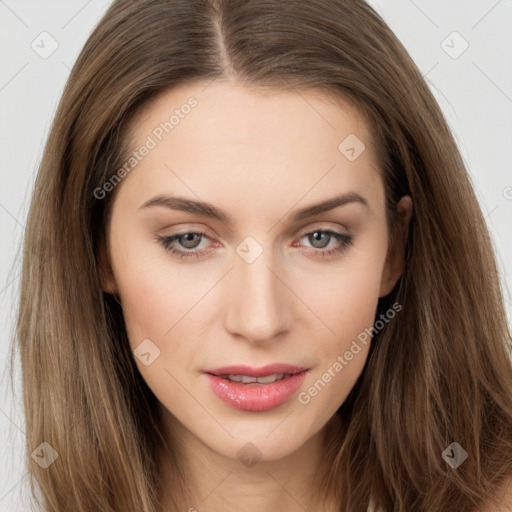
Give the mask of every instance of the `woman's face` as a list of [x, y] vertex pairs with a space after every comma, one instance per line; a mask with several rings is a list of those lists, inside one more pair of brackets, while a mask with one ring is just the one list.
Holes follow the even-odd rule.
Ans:
[[271, 460], [291, 454], [321, 430], [344, 401], [362, 371], [367, 356], [378, 297], [389, 293], [399, 276], [400, 263], [387, 258], [388, 243], [383, 182], [376, 167], [367, 126], [358, 112], [340, 101], [337, 105], [318, 93], [258, 92], [229, 82], [183, 86], [161, 95], [132, 122], [132, 158], [116, 192], [107, 239], [112, 276], [103, 277], [105, 290], [119, 293], [130, 343], [140, 373], [175, 423], [217, 453], [234, 459], [247, 442], [257, 447], [258, 457]]

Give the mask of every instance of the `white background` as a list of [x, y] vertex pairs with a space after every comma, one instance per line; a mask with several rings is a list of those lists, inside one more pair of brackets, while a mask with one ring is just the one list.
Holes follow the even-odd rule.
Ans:
[[[23, 460], [23, 422], [18, 367], [13, 397], [7, 371], [7, 357], [12, 338], [19, 271], [19, 250], [34, 178], [55, 109], [71, 67], [90, 32], [111, 2], [106, 0], [0, 0], [0, 241], [0, 364], [3, 371], [0, 390], [0, 510], [12, 512], [29, 511], [26, 473]], [[442, 108], [455, 135], [492, 233], [505, 292], [508, 315], [512, 319], [512, 300], [509, 290], [512, 277], [512, 239], [511, 235], [512, 201], [512, 0], [371, 0], [374, 6], [398, 36], [422, 71]], [[42, 58], [31, 47], [32, 41], [42, 46], [40, 34], [46, 30], [57, 42], [59, 47], [47, 58]], [[447, 52], [458, 55], [465, 46], [470, 45], [459, 57], [453, 59]], [[50, 39], [46, 39], [45, 49], [50, 48]], [[451, 35], [456, 30], [462, 37]]]

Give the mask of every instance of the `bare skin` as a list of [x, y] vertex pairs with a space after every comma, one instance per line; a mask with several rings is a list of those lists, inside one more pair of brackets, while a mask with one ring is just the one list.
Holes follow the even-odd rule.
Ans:
[[[403, 271], [403, 245], [413, 205], [408, 195], [400, 200], [401, 236], [388, 238], [383, 182], [373, 154], [370, 134], [362, 116], [345, 102], [335, 102], [315, 92], [256, 91], [231, 82], [182, 86], [158, 97], [133, 121], [132, 146], [139, 149], [162, 121], [193, 96], [198, 102], [117, 187], [104, 257], [103, 289], [120, 296], [132, 351], [147, 338], [161, 352], [149, 366], [136, 359], [141, 374], [159, 400], [167, 421], [168, 435], [181, 443], [191, 476], [187, 503], [198, 512], [229, 511], [301, 512], [315, 509], [315, 476], [325, 464], [322, 452], [330, 427], [336, 427], [336, 411], [352, 389], [366, 362], [369, 344], [361, 344], [357, 354], [345, 359], [358, 335], [373, 326], [378, 298], [390, 293]], [[280, 406], [261, 412], [239, 410], [220, 400], [209, 387], [203, 369], [238, 364], [260, 367], [279, 361], [309, 368], [300, 390]], [[231, 215], [232, 223], [163, 206], [140, 207], [156, 195], [172, 195], [209, 203]], [[367, 203], [355, 201], [293, 221], [296, 211], [342, 194], [355, 192]], [[156, 237], [199, 231], [207, 235], [174, 240], [172, 248], [196, 254], [184, 258], [171, 253]], [[367, 148], [354, 158], [354, 151], [341, 152], [338, 145], [353, 133]], [[249, 467], [238, 454], [244, 446], [256, 447], [257, 463]], [[310, 235], [317, 230], [330, 230], [353, 238], [345, 245], [332, 235]], [[308, 391], [320, 379], [326, 384], [315, 394]], [[250, 263], [240, 255], [248, 252], [258, 256]], [[332, 370], [339, 356], [343, 358], [342, 370]], [[168, 496], [164, 496], [166, 512], [171, 510]], [[162, 472], [168, 474], [164, 456]]]

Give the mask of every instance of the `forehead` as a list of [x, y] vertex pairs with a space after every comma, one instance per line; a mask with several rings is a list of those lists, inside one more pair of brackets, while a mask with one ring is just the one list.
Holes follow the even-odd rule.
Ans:
[[[283, 90], [266, 87], [247, 86], [233, 82], [215, 81], [184, 84], [162, 92], [142, 108], [130, 123], [129, 138], [136, 145], [144, 135], [153, 134], [160, 142], [173, 131], [174, 138], [179, 137], [179, 132], [187, 132], [187, 125], [193, 124], [195, 130], [204, 128], [203, 132], [208, 131], [208, 139], [217, 143], [271, 143], [275, 146], [286, 141], [309, 136], [314, 143], [313, 132], [332, 132], [335, 140], [343, 135], [344, 130], [351, 129], [369, 146], [374, 144], [365, 118], [352, 101], [341, 95], [315, 89], [302, 90], [294, 89]], [[183, 122], [188, 117], [191, 121]]]
[[151, 194], [164, 193], [179, 187], [179, 192], [212, 200], [228, 192], [238, 196], [232, 199], [255, 198], [266, 198], [267, 202], [286, 202], [304, 200], [305, 204], [346, 191], [366, 192], [375, 198], [382, 195], [380, 175], [374, 157], [373, 141], [365, 117], [347, 100], [315, 90], [304, 91], [252, 88], [232, 83], [215, 81], [180, 86], [164, 92], [144, 107], [130, 123], [129, 140], [132, 152], [144, 146], [151, 146], [127, 180], [132, 182], [132, 192]]

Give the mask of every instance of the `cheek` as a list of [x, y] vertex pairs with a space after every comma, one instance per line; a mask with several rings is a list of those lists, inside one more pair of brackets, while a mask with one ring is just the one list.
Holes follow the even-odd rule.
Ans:
[[[173, 340], [173, 349], [180, 349], [182, 336], [175, 336], [184, 329], [190, 329], [190, 320], [194, 315], [193, 309], [198, 304], [200, 297], [207, 292], [211, 279], [201, 280], [196, 273], [185, 272], [177, 268], [173, 268], [164, 260], [160, 262], [154, 261], [149, 265], [141, 267], [135, 264], [126, 267], [119, 279], [122, 283], [120, 289], [126, 326], [132, 349], [144, 338], [154, 339], [159, 345], [165, 344], [167, 340]], [[192, 341], [190, 337], [187, 341], [189, 347]]]
[[[162, 401], [174, 404], [180, 404], [185, 398], [178, 383], [184, 384], [197, 370], [197, 362], [208, 349], [208, 330], [204, 327], [211, 317], [217, 318], [210, 291], [223, 273], [208, 265], [180, 264], [162, 248], [151, 246], [142, 241], [131, 246], [118, 247], [115, 271], [129, 343], [139, 371], [148, 385]], [[148, 366], [137, 354], [149, 352], [159, 354]]]
[[[162, 403], [173, 410], [187, 410], [190, 406], [188, 394], [183, 392], [183, 387], [194, 368], [194, 359], [201, 351], [200, 338], [194, 330], [194, 305], [207, 290], [199, 283], [191, 283], [191, 275], [176, 270], [170, 273], [168, 264], [153, 261], [151, 265], [127, 265], [119, 271], [120, 291], [126, 328], [129, 342], [134, 359], [142, 378]], [[141, 355], [150, 353], [149, 357]]]
[[118, 219], [123, 218], [122, 211], [116, 216], [117, 224], [113, 224], [112, 230], [117, 236], [112, 236], [112, 262], [116, 281], [121, 299], [128, 336], [133, 350], [143, 339], [148, 338], [162, 341], [173, 336], [175, 327], [187, 322], [187, 313], [205, 292], [210, 282], [207, 276], [203, 277], [193, 270], [185, 270], [193, 268], [193, 264], [180, 263], [165, 251], [163, 247], [139, 226], [121, 226]]
[[344, 349], [346, 343], [366, 328], [373, 325], [380, 289], [384, 261], [386, 253], [386, 238], [382, 237], [368, 237], [351, 251], [337, 265], [318, 267], [317, 271], [306, 280], [302, 280], [298, 293], [317, 315], [326, 328], [326, 333], [323, 337], [325, 349], [331, 348], [328, 352]]
[[383, 264], [385, 258], [386, 240], [380, 239], [371, 245], [361, 247], [344, 260], [343, 265], [330, 271], [326, 270], [316, 274], [313, 287], [307, 289], [304, 284], [300, 290], [311, 309], [316, 312], [326, 328], [315, 339], [316, 347], [317, 365], [305, 384], [305, 391], [299, 398], [299, 402], [305, 405], [310, 403], [328, 418], [344, 401], [360, 375], [367, 359], [378, 301]]
[[[333, 290], [324, 299], [324, 321], [329, 327], [320, 338], [315, 340], [316, 344], [315, 354], [317, 363], [305, 382], [303, 390], [298, 397], [298, 402], [310, 411], [315, 410], [316, 424], [322, 424], [328, 420], [344, 402], [360, 375], [366, 362], [371, 341], [371, 328], [374, 322], [378, 294], [371, 280], [364, 283], [351, 277], [344, 282], [347, 286], [344, 290]], [[354, 288], [348, 285], [354, 281]]]

